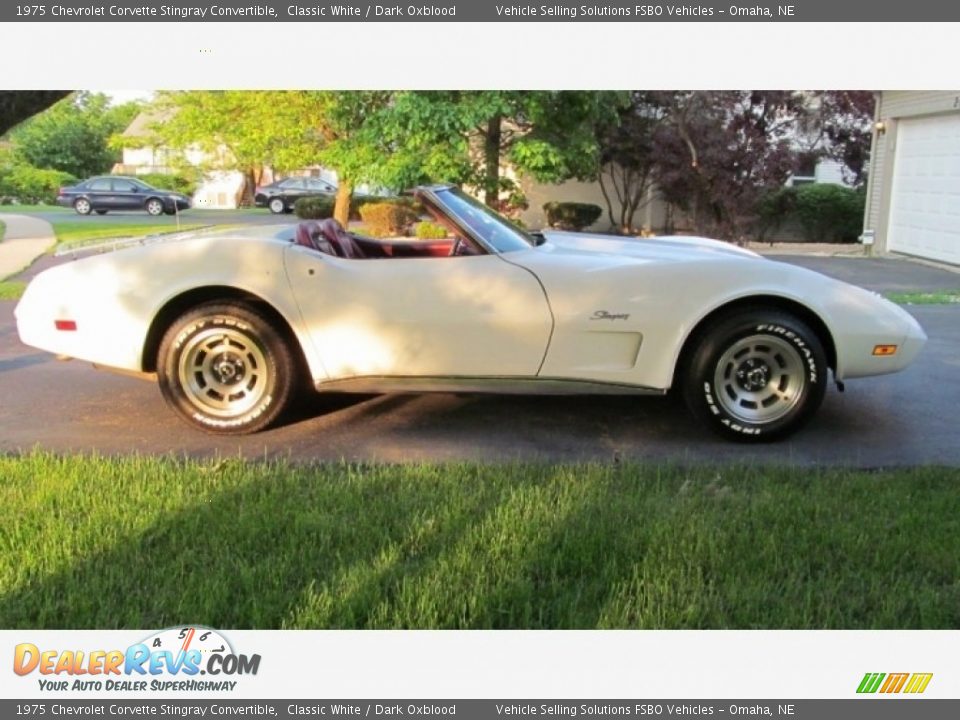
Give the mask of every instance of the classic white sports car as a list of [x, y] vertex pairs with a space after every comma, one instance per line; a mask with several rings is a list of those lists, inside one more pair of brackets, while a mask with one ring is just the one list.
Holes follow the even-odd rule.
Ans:
[[449, 232], [444, 240], [370, 239], [347, 232], [333, 219], [277, 228], [183, 234], [69, 262], [37, 275], [15, 311], [23, 343], [106, 367], [157, 375], [163, 396], [177, 413], [196, 426], [216, 433], [249, 433], [275, 422], [305, 383], [319, 390], [343, 392], [438, 391], [547, 394], [662, 394], [678, 386], [693, 414], [727, 437], [759, 441], [784, 436], [807, 421], [822, 402], [830, 370], [836, 381], [900, 371], [916, 357], [927, 337], [908, 313], [874, 293], [714, 240], [689, 237], [638, 239], [548, 231], [530, 235], [455, 188], [434, 185], [415, 192], [426, 211]]

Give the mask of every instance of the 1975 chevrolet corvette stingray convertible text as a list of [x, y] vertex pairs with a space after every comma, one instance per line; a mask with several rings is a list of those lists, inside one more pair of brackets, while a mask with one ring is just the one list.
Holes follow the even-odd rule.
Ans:
[[282, 229], [183, 234], [69, 262], [43, 272], [32, 281], [16, 310], [19, 335], [26, 344], [114, 369], [157, 374], [164, 398], [179, 415], [198, 427], [217, 433], [249, 433], [274, 423], [306, 381], [318, 390], [355, 392], [434, 391], [550, 394], [660, 394], [678, 386], [693, 414], [725, 436], [746, 440], [776, 439], [799, 428], [821, 405], [830, 370], [837, 381], [900, 371], [914, 359], [927, 339], [917, 322], [902, 309], [871, 292], [713, 240], [685, 237], [642, 240], [549, 231], [529, 235], [455, 188], [437, 186], [418, 189], [418, 201], [449, 233], [444, 240], [375, 240], [348, 233], [332, 219]]

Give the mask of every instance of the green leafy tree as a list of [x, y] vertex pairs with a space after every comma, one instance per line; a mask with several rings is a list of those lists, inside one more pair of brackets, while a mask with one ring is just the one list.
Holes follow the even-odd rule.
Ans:
[[150, 110], [156, 117], [149, 136], [125, 141], [142, 145], [147, 143], [183, 151], [194, 149], [202, 150], [206, 158], [204, 169], [237, 170], [245, 175], [244, 199], [249, 205], [266, 167], [284, 172], [320, 164], [337, 172], [339, 185], [335, 216], [345, 223], [349, 215], [350, 198], [356, 184], [390, 177], [383, 164], [384, 142], [368, 125], [368, 120], [389, 103], [391, 93], [383, 91], [189, 91], [161, 93]]
[[595, 130], [598, 124], [615, 121], [617, 110], [627, 100], [623, 93], [576, 91], [411, 91], [398, 93], [384, 117], [381, 136], [392, 145], [396, 160], [404, 171], [401, 175], [467, 184], [480, 189], [487, 205], [500, 206], [502, 196], [517, 192], [515, 184], [501, 173], [505, 164], [542, 182], [559, 182], [570, 178], [593, 179], [597, 174], [599, 149]]
[[383, 116], [393, 102], [393, 93], [389, 91], [304, 91], [289, 94], [284, 111], [288, 116], [285, 122], [294, 123], [300, 133], [299, 141], [286, 144], [279, 158], [290, 167], [318, 164], [336, 171], [338, 187], [333, 216], [344, 226], [349, 221], [351, 200], [356, 185], [367, 183], [386, 186], [403, 185], [406, 159], [391, 155], [391, 144], [382, 136]]
[[121, 159], [118, 151], [109, 145], [109, 138], [127, 126], [138, 111], [138, 106], [135, 102], [111, 107], [109, 97], [100, 93], [78, 92], [64, 99], [17, 127], [10, 135], [16, 158], [20, 163], [39, 168], [57, 170], [81, 178], [106, 172]]
[[285, 159], [296, 157], [303, 148], [305, 134], [287, 104], [291, 92], [231, 90], [227, 91], [184, 91], [159, 93], [147, 110], [153, 119], [146, 134], [140, 137], [119, 139], [122, 143], [137, 147], [151, 146], [180, 151], [180, 159], [170, 159], [173, 166], [186, 164], [183, 153], [189, 150], [203, 151], [202, 170], [235, 170], [244, 174], [243, 203], [252, 205], [254, 190], [260, 182], [266, 167], [282, 170], [297, 166], [284, 163]]

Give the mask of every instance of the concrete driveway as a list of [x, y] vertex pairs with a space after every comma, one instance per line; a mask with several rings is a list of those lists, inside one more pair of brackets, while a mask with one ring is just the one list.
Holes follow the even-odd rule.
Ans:
[[[614, 457], [686, 463], [707, 461], [733, 465], [754, 462], [870, 467], [923, 464], [960, 465], [960, 451], [954, 415], [960, 405], [960, 306], [919, 306], [908, 308], [926, 329], [931, 340], [916, 364], [901, 374], [848, 382], [846, 394], [831, 388], [822, 409], [811, 425], [784, 443], [752, 447], [721, 441], [695, 423], [674, 398], [555, 397], [551, 398], [452, 395], [320, 396], [311, 400], [281, 428], [239, 439], [217, 438], [190, 429], [166, 409], [155, 384], [101, 372], [81, 362], [58, 362], [50, 355], [19, 344], [12, 318], [13, 302], [0, 303], [0, 451], [13, 452], [38, 447], [59, 452], [76, 451], [169, 453], [202, 456], [288, 457], [297, 460], [422, 461], [437, 460], [517, 461], [609, 460]], [[902, 260], [781, 257], [876, 290], [934, 290], [960, 287], [960, 275]]]

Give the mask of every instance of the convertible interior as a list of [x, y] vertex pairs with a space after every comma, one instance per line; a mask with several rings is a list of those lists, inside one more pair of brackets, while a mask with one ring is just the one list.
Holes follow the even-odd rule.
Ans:
[[459, 236], [438, 240], [400, 239], [388, 239], [380, 240], [356, 235], [345, 230], [337, 220], [331, 218], [318, 221], [314, 220], [302, 222], [296, 227], [293, 241], [297, 244], [325, 254], [346, 259], [375, 259], [441, 257], [476, 255], [481, 254], [475, 246]]

